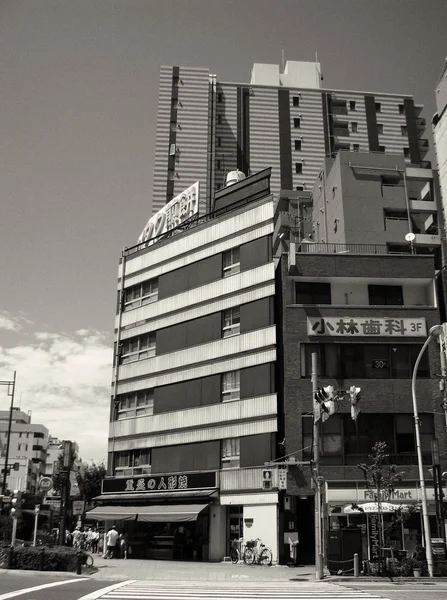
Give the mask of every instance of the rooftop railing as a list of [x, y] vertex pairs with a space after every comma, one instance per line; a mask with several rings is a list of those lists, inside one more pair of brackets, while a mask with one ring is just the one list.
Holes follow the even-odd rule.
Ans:
[[[350, 254], [373, 255], [388, 255], [392, 254], [405, 255], [411, 254], [410, 244], [406, 250], [403, 246], [395, 249], [386, 245], [380, 244], [350, 244], [310, 242], [306, 242], [297, 245], [296, 253], [317, 254]], [[418, 249], [414, 248], [416, 255]]]

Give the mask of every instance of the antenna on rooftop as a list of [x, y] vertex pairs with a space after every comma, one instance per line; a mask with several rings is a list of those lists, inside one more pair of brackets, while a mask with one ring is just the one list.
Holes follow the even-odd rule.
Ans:
[[282, 72], [284, 72], [285, 64], [285, 53], [283, 48], [282, 50]]

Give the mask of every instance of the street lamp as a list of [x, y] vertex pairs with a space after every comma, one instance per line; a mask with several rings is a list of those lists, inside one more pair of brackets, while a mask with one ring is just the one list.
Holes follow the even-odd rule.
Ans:
[[442, 325], [436, 325], [431, 328], [428, 336], [418, 356], [414, 365], [412, 377], [412, 393], [413, 409], [415, 425], [416, 441], [417, 456], [419, 472], [419, 480], [421, 493], [425, 544], [427, 563], [430, 578], [434, 576], [430, 526], [428, 512], [427, 498], [425, 484], [423, 469], [421, 445], [418, 412], [416, 394], [416, 380], [418, 368], [422, 357], [432, 338], [437, 338], [442, 334]]

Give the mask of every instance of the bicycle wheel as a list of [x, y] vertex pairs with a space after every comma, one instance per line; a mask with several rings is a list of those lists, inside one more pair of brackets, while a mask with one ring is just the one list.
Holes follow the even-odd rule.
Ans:
[[92, 567], [94, 563], [94, 560], [91, 554], [86, 554], [84, 560], [84, 565], [88, 567]]
[[231, 561], [233, 564], [237, 564], [239, 561], [239, 553], [237, 549], [236, 548], [232, 548], [230, 552], [230, 557]]
[[251, 548], [247, 548], [244, 553], [243, 559], [244, 559], [245, 564], [250, 565], [252, 565], [254, 563], [255, 559], [255, 553], [253, 549]]
[[264, 566], [270, 566], [272, 563], [272, 553], [268, 548], [264, 548], [261, 552], [259, 559], [259, 564], [263, 565]]

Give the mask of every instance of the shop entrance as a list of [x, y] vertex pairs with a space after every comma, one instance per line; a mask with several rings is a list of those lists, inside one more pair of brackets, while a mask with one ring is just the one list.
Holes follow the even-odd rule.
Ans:
[[243, 535], [243, 505], [230, 505], [227, 509], [227, 541], [228, 539], [227, 548], [227, 555], [229, 555], [233, 540], [239, 540]]
[[315, 564], [315, 544], [314, 521], [314, 496], [304, 498], [296, 497], [296, 512], [299, 538], [298, 555], [298, 563], [306, 565], [309, 564]]

